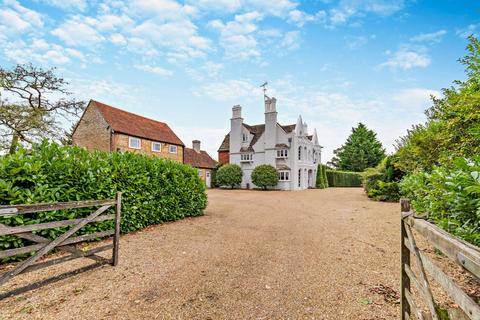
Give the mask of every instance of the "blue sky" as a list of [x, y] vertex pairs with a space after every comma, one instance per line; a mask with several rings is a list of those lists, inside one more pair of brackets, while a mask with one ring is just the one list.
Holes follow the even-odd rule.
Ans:
[[58, 73], [70, 81], [70, 90], [80, 99], [94, 99], [168, 123], [188, 146], [192, 139], [200, 139], [204, 148], [214, 157], [223, 136], [228, 132], [231, 107], [236, 104], [242, 105], [245, 123], [254, 124], [263, 122], [263, 97], [259, 85], [268, 80], [268, 94], [276, 97], [281, 124], [295, 123], [300, 113], [311, 129], [317, 128], [320, 142], [324, 147], [324, 162], [332, 156], [332, 152], [344, 142], [352, 127], [361, 121], [374, 130], [389, 152], [396, 137], [404, 134], [411, 125], [425, 120], [423, 112], [430, 104], [429, 94], [440, 95], [440, 89], [450, 85], [453, 79], [464, 79], [463, 68], [456, 60], [465, 54], [466, 36], [480, 29], [480, 3], [476, 1], [334, 0], [301, 1], [289, 0], [201, 0], [197, 1], [151, 0], [118, 1], [110, 0], [36, 0], [32, 1], [0, 0], [0, 64], [4, 67], [29, 62], [46, 67], [58, 67]]

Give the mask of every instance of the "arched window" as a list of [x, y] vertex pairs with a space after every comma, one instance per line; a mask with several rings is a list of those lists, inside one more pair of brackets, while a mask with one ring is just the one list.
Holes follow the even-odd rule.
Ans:
[[[301, 179], [302, 171], [303, 170], [299, 169], [298, 174], [298, 187], [301, 187]], [[300, 149], [301, 151], [301, 146]]]
[[302, 158], [302, 149], [301, 145], [298, 149], [298, 160], [301, 160]]
[[307, 147], [304, 147], [304, 152], [303, 157], [304, 155], [304, 160], [308, 160], [307, 155], [308, 157], [307, 151]]

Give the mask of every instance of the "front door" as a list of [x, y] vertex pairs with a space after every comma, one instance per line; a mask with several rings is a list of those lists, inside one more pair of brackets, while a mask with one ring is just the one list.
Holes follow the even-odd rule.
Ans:
[[206, 184], [207, 188], [211, 188], [211, 178], [210, 171], [208, 170], [206, 170]]

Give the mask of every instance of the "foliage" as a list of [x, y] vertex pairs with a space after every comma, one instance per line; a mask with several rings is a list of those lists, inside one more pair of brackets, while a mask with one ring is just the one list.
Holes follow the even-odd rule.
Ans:
[[334, 151], [335, 157], [331, 160], [330, 164], [339, 170], [361, 172], [367, 168], [376, 166], [385, 156], [385, 151], [382, 146], [382, 145], [378, 140], [374, 131], [367, 128], [363, 123], [359, 123], [357, 127], [352, 129], [352, 133], [347, 139], [346, 143]]
[[386, 156], [377, 167], [365, 170], [363, 174], [363, 186], [368, 196], [369, 197], [379, 201], [398, 201], [400, 197], [398, 181], [400, 181], [404, 174], [398, 167], [395, 156]]
[[396, 146], [400, 167], [407, 172], [413, 172], [418, 169], [430, 171], [433, 166], [441, 164], [448, 164], [454, 157], [470, 157], [480, 154], [480, 41], [473, 36], [469, 36], [470, 42], [467, 47], [468, 54], [459, 61], [464, 65], [468, 80], [462, 81], [454, 81], [454, 86], [442, 89], [443, 97], [439, 98], [432, 97], [433, 105], [426, 112], [428, 120], [425, 125], [418, 125], [409, 130], [406, 136], [399, 139]]
[[321, 189], [323, 189], [327, 187], [324, 174], [323, 173], [324, 169], [325, 171], [325, 167], [321, 164], [319, 164], [317, 168], [317, 169], [316, 188]]
[[[62, 146], [44, 141], [42, 144], [34, 146], [32, 150], [20, 149], [13, 154], [0, 157], [0, 204], [14, 204], [56, 202], [114, 198], [116, 191], [123, 191], [121, 231], [125, 233], [143, 228], [149, 225], [183, 218], [189, 216], [201, 215], [207, 203], [204, 183], [199, 178], [196, 169], [173, 161], [131, 153], [121, 153], [89, 152], [82, 148], [70, 146]], [[26, 215], [19, 215], [0, 219], [1, 223], [11, 226], [84, 217], [92, 212], [92, 208], [48, 212]], [[92, 233], [112, 228], [112, 221], [88, 224], [76, 234]], [[24, 246], [27, 242], [11, 236], [0, 237], [0, 248], [5, 249]], [[51, 239], [66, 231], [66, 227], [39, 231], [38, 234]]]
[[327, 166], [325, 165], [321, 165], [322, 167], [322, 176], [325, 188], [328, 188], [329, 186], [329, 184], [327, 174]]
[[0, 99], [0, 134], [3, 146], [8, 148], [12, 154], [20, 144], [37, 142], [46, 137], [59, 139], [65, 136], [61, 123], [77, 118], [84, 108], [84, 103], [67, 98], [70, 94], [65, 88], [68, 83], [62, 78], [55, 75], [55, 69], [45, 70], [29, 64], [25, 65], [18, 65], [10, 70], [0, 68], [0, 94], [7, 95], [13, 100]]
[[252, 180], [253, 184], [265, 190], [269, 187], [275, 187], [278, 183], [278, 172], [276, 168], [270, 165], [260, 165], [255, 167], [251, 175]]
[[227, 186], [232, 188], [232, 189], [240, 184], [242, 180], [243, 173], [241, 169], [238, 165], [234, 164], [227, 164], [222, 166], [217, 170], [216, 177], [216, 181], [219, 186]]
[[458, 158], [454, 160], [450, 166], [435, 166], [431, 173], [423, 172], [416, 172], [404, 178], [400, 185], [402, 194], [411, 200], [412, 205], [416, 212], [428, 215], [428, 219], [449, 232], [480, 247], [480, 157], [478, 156], [469, 161], [464, 158]]
[[353, 172], [333, 170], [326, 170], [326, 173], [328, 181], [328, 185], [332, 187], [362, 187], [362, 174], [357, 172]]
[[221, 186], [219, 185], [216, 177], [218, 169], [224, 165], [220, 163], [216, 163], [218, 164], [212, 169], [211, 174], [211, 188], [217, 188]]

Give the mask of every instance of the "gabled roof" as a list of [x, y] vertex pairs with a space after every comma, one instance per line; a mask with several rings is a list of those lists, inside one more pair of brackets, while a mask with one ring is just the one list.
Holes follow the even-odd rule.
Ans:
[[216, 166], [217, 162], [209, 156], [207, 152], [203, 151], [198, 152], [193, 149], [189, 148], [185, 148], [184, 151], [184, 163], [196, 168], [205, 168], [212, 169]]
[[[248, 149], [249, 150], [253, 151], [253, 146], [260, 138], [263, 134], [265, 130], [265, 124], [255, 125], [252, 126], [244, 123], [243, 125], [253, 136]], [[229, 145], [229, 134], [227, 134], [218, 150], [219, 152], [224, 151], [229, 151], [230, 146]], [[296, 125], [295, 124], [283, 126], [277, 123], [286, 133], [290, 133], [294, 130]]]
[[122, 133], [138, 137], [161, 142], [184, 146], [183, 142], [178, 137], [166, 123], [161, 122], [138, 115], [110, 106], [91, 99], [88, 107], [96, 107], [100, 112], [106, 121], [115, 132]]

